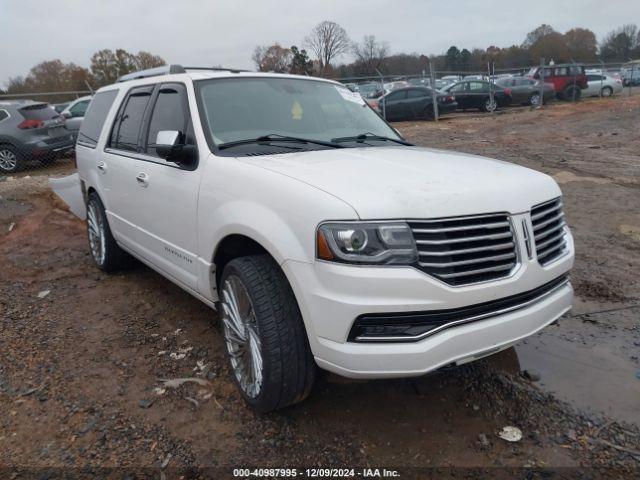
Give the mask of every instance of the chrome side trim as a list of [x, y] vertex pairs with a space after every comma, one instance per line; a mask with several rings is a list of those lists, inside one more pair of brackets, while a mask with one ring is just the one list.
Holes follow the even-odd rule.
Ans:
[[386, 342], [411, 342], [423, 339], [449, 328], [487, 318], [501, 315], [525, 308], [534, 304], [555, 293], [570, 284], [568, 277], [566, 280], [547, 292], [529, 301], [503, 309], [474, 316], [444, 324], [434, 329], [415, 336], [395, 336], [377, 337], [359, 336], [354, 339], [357, 341], [369, 343]]

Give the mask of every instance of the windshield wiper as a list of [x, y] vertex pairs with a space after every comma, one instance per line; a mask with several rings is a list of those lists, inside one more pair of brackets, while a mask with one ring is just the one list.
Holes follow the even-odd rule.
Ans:
[[335, 148], [345, 148], [344, 146], [332, 141], [326, 141], [304, 138], [275, 134], [267, 134], [259, 137], [248, 139], [234, 141], [223, 143], [217, 146], [220, 150], [241, 145], [266, 142], [291, 142], [315, 144]]
[[332, 142], [337, 142], [335, 143], [354, 141], [360, 143], [362, 143], [368, 140], [389, 141], [408, 146], [412, 146], [414, 145], [404, 140], [392, 138], [392, 137], [381, 136], [370, 133], [364, 133], [356, 136], [338, 137], [332, 139]]

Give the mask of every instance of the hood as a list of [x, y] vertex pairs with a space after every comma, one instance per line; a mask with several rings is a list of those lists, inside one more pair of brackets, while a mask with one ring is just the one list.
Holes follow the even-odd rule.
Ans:
[[418, 219], [500, 212], [521, 213], [529, 210], [534, 205], [556, 197], [562, 193], [556, 183], [551, 177], [527, 168], [505, 162], [463, 153], [415, 147], [376, 147], [333, 149], [268, 156], [240, 157], [240, 161], [273, 171], [301, 181], [341, 199], [353, 207], [361, 219]]

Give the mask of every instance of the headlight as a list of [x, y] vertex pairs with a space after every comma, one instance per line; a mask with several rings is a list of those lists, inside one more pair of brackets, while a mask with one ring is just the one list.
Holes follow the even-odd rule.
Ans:
[[417, 262], [417, 252], [411, 231], [407, 224], [399, 222], [400, 223], [332, 223], [322, 224], [317, 231], [317, 258], [325, 260], [346, 263], [371, 264], [411, 264]]

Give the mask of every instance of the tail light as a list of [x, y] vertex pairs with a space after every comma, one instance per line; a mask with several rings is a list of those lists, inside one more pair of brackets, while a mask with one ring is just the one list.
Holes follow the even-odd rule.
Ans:
[[455, 96], [451, 95], [447, 96], [447, 101], [450, 102], [454, 102], [455, 100]]
[[504, 92], [506, 96], [511, 96], [512, 90], [511, 88], [505, 88]]
[[370, 103], [371, 108], [376, 109], [379, 107], [379, 102], [376, 100], [372, 100]]
[[17, 127], [20, 129], [33, 129], [40, 128], [44, 126], [44, 122], [40, 120], [27, 119], [20, 123]]

